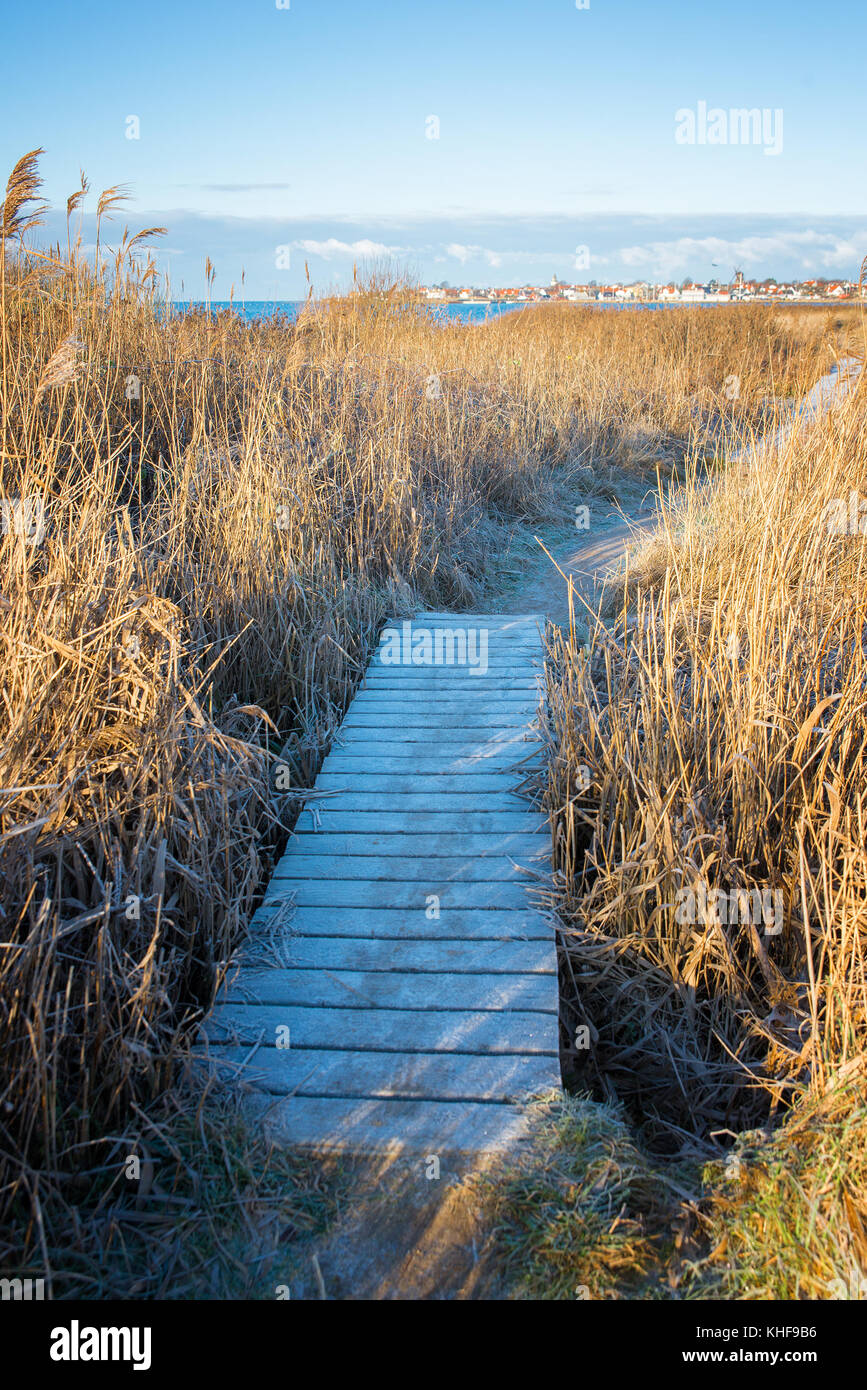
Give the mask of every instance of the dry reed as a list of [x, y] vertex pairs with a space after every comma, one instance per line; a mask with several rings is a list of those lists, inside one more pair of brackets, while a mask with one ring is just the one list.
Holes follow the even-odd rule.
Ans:
[[[296, 789], [308, 785], [352, 694], [384, 616], [420, 604], [461, 607], [482, 601], [502, 549], [523, 519], [543, 516], [619, 468], [677, 470], [689, 439], [712, 439], [734, 414], [744, 426], [758, 422], [771, 379], [787, 394], [809, 382], [824, 345], [814, 320], [793, 330], [758, 311], [722, 311], [713, 321], [686, 313], [632, 320], [585, 312], [530, 311], [482, 328], [434, 325], [408, 286], [377, 273], [346, 298], [311, 304], [298, 322], [247, 323], [231, 312], [170, 313], [143, 244], [159, 227], [105, 250], [122, 189], [99, 197], [94, 265], [68, 230], [66, 246], [31, 252], [21, 239], [39, 220], [37, 150], [15, 166], [0, 219], [2, 430], [0, 829], [3, 940], [0, 952], [0, 1199], [6, 1238], [0, 1261], [45, 1272], [55, 1293], [67, 1287], [56, 1254], [58, 1224], [93, 1173], [139, 1142], [143, 1111], [172, 1085], [192, 1031], [208, 1005], [294, 813], [298, 795], [277, 790], [274, 763], [289, 764]], [[718, 666], [714, 609], [680, 607], [673, 649], [605, 647], [613, 688], [689, 741], [708, 787], [724, 799], [740, 731], [780, 683], [769, 673], [796, 659], [815, 689], [838, 679], [852, 620], [842, 588], [789, 639], [781, 569], [767, 599], [781, 631], [751, 615], [749, 591], [726, 599], [772, 666], [755, 687]], [[769, 794], [801, 836], [781, 871], [813, 901], [830, 904], [821, 870], [834, 859], [834, 893], [849, 894], [862, 871], [851, 804], [833, 821], [790, 763], [804, 699], [796, 690], [780, 697], [786, 731], [759, 735], [780, 768]], [[551, 688], [563, 749], [590, 747], [600, 761], [641, 754], [610, 701], [604, 720], [576, 652], [564, 656], [561, 692]], [[605, 929], [614, 935], [619, 881], [630, 922], [640, 892], [607, 825], [597, 845]], [[735, 769], [741, 794], [756, 801], [738, 822], [731, 852], [739, 855], [755, 830], [754, 856], [775, 872], [779, 856], [758, 822], [767, 791], [745, 763]], [[809, 733], [809, 759], [848, 779], [839, 716], [858, 718], [856, 690], [847, 682], [830, 724]], [[689, 778], [667, 804], [681, 754], [657, 753], [659, 826], [679, 816], [698, 843], [705, 813], [689, 811]], [[750, 995], [756, 971], [748, 951], [739, 971], [715, 959], [684, 985], [698, 995], [711, 976]], [[606, 773], [630, 843], [643, 844], [650, 827], [632, 807], [623, 769]], [[684, 689], [681, 656], [710, 635], [711, 653]], [[824, 1035], [845, 1033], [855, 1014], [842, 1007], [821, 1013]], [[563, 790], [569, 853], [585, 814]], [[744, 384], [735, 405], [721, 391], [736, 363]], [[658, 673], [657, 695], [642, 693], [643, 659]], [[67, 204], [70, 218], [88, 191], [85, 177]], [[814, 571], [805, 570], [799, 603], [807, 605]], [[856, 949], [851, 926], [838, 949]], [[587, 718], [572, 706], [588, 694]], [[714, 754], [716, 726], [729, 730]], [[734, 698], [731, 715], [713, 703]]]

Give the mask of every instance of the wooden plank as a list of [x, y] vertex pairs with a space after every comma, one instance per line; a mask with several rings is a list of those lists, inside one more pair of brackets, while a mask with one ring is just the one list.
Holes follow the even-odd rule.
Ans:
[[421, 697], [417, 700], [393, 700], [396, 692], [392, 691], [383, 696], [370, 694], [369, 698], [358, 698], [349, 711], [351, 718], [363, 717], [368, 727], [380, 727], [391, 728], [397, 720], [413, 727], [431, 726], [432, 722], [450, 720], [449, 726], [462, 734], [465, 728], [493, 728], [512, 729], [531, 726], [536, 718], [539, 704], [535, 694], [527, 701], [496, 701], [474, 695], [459, 700], [451, 696], [435, 696]]
[[542, 661], [543, 654], [538, 643], [520, 635], [512, 638], [488, 632], [486, 640], [483, 629], [477, 628], [461, 639], [459, 628], [453, 640], [448, 638], [448, 629], [441, 629], [444, 635], [439, 644], [430, 629], [415, 629], [406, 641], [398, 628], [397, 639], [382, 640], [371, 652], [371, 664], [379, 664], [396, 669], [465, 669], [476, 677], [494, 661], [520, 666]]
[[376, 1008], [331, 1008], [225, 1003], [211, 1017], [206, 1030], [210, 1040], [275, 1046], [279, 1038], [288, 1036], [290, 1047], [299, 1047], [407, 1053], [438, 1052], [481, 1054], [524, 1054], [558, 1056], [556, 1014], [538, 1011], [503, 1011], [423, 1010]]
[[420, 644], [425, 638], [434, 646], [438, 639], [444, 643], [446, 655], [466, 645], [471, 649], [487, 643], [489, 649], [495, 646], [532, 651], [535, 655], [540, 649], [539, 633], [526, 627], [509, 629], [480, 621], [464, 624], [431, 623], [427, 622], [407, 624], [405, 620], [387, 624], [380, 632], [377, 646], [393, 652], [395, 648], [395, 637], [400, 642]]
[[[465, 625], [469, 622], [483, 622], [501, 625], [510, 629], [531, 625], [538, 629], [540, 638], [546, 626], [546, 616], [540, 613], [514, 614], [478, 613], [432, 610], [420, 610], [411, 621], [422, 623], [434, 620], [440, 623], [453, 623], [457, 625]], [[395, 617], [388, 620], [394, 622], [401, 621]]]
[[[477, 752], [490, 753], [515, 751], [515, 756], [529, 746], [539, 742], [539, 731], [529, 727], [527, 723], [495, 726], [455, 724], [414, 724], [410, 726], [395, 723], [388, 726], [368, 727], [342, 726], [332, 745], [332, 752], [362, 752], [365, 746], [400, 755], [404, 753], [403, 744], [435, 744], [437, 749], [442, 749], [442, 758], [455, 758]], [[434, 749], [427, 747], [414, 750], [429, 758]]]
[[381, 755], [396, 757], [423, 757], [440, 756], [444, 761], [462, 757], [488, 757], [511, 754], [515, 761], [542, 749], [543, 741], [539, 726], [528, 717], [517, 723], [504, 719], [495, 724], [467, 724], [456, 716], [450, 720], [448, 710], [427, 722], [420, 716], [408, 716], [402, 723], [395, 715], [389, 724], [382, 722], [344, 725], [334, 739], [329, 753], [356, 756], [376, 751]]
[[523, 862], [513, 863], [505, 855], [482, 858], [451, 856], [410, 858], [406, 856], [389, 857], [384, 855], [315, 854], [289, 852], [279, 863], [274, 874], [274, 881], [324, 882], [333, 889], [335, 880], [364, 881], [372, 885], [379, 882], [409, 885], [424, 884], [433, 894], [444, 884], [502, 884], [527, 881], [527, 866], [532, 862], [529, 854], [523, 855]]
[[[291, 885], [285, 884], [282, 895], [276, 885], [252, 919], [251, 935], [271, 933], [275, 922], [285, 922], [291, 932], [286, 949], [293, 954], [306, 939], [355, 937], [362, 933], [371, 939], [395, 942], [413, 940], [436, 942], [455, 939], [490, 942], [550, 942], [554, 935], [554, 925], [539, 912], [533, 910], [526, 892], [520, 889], [522, 900], [516, 906], [490, 910], [486, 902], [481, 906], [460, 906], [452, 902], [457, 890], [465, 894], [467, 886], [440, 890], [440, 916], [429, 917], [429, 907], [416, 889], [412, 889], [410, 904], [401, 907], [390, 902], [380, 906], [340, 906], [332, 898], [321, 904], [307, 904], [297, 901], [306, 894], [289, 891]], [[345, 896], [345, 884], [334, 886], [338, 896]]]
[[469, 668], [432, 666], [400, 667], [378, 662], [366, 668], [361, 689], [390, 686], [411, 691], [422, 686], [456, 692], [499, 694], [514, 692], [525, 694], [539, 689], [544, 679], [544, 667], [530, 662], [510, 662], [507, 669], [498, 667], [495, 680], [488, 678], [491, 674], [475, 673]]
[[[411, 660], [405, 663], [388, 659], [382, 660], [384, 648], [375, 648], [371, 655], [371, 660], [376, 657], [375, 667], [369, 663], [367, 669], [368, 673], [374, 670], [405, 674], [419, 673], [469, 676], [471, 684], [475, 684], [480, 677], [477, 668], [462, 663], [444, 664], [412, 664]], [[538, 677], [544, 669], [544, 657], [542, 652], [537, 648], [527, 655], [512, 649], [503, 649], [504, 655], [501, 659], [515, 667], [514, 679], [525, 680]]]
[[374, 653], [382, 655], [386, 663], [394, 665], [448, 665], [481, 663], [493, 653], [533, 658], [541, 655], [538, 640], [524, 632], [508, 633], [477, 625], [464, 628], [441, 625], [423, 625], [412, 628], [408, 633], [399, 625], [383, 630]]
[[550, 836], [546, 833], [514, 831], [497, 834], [485, 833], [476, 835], [464, 833], [452, 826], [448, 831], [430, 831], [422, 837], [398, 832], [366, 833], [359, 828], [354, 832], [321, 831], [317, 833], [295, 833], [290, 840], [281, 864], [300, 855], [325, 855], [332, 857], [399, 858], [406, 861], [450, 858], [477, 859], [506, 856], [527, 861], [550, 854]]
[[526, 627], [508, 629], [482, 621], [460, 624], [422, 622], [415, 624], [402, 620], [387, 624], [380, 631], [376, 649], [387, 649], [391, 655], [397, 656], [396, 646], [420, 645], [425, 639], [435, 648], [438, 641], [442, 642], [445, 656], [466, 646], [470, 650], [496, 646], [520, 649], [540, 653], [542, 648], [539, 632]]
[[364, 971], [353, 969], [273, 969], [240, 971], [223, 992], [220, 1000], [227, 1003], [340, 1008], [494, 1011], [520, 1010], [557, 1013], [557, 984], [553, 975], [422, 972]]
[[389, 908], [424, 910], [428, 896], [435, 895], [439, 898], [440, 911], [455, 909], [478, 908], [496, 911], [503, 908], [526, 912], [531, 906], [525, 883], [520, 881], [452, 881], [440, 879], [433, 883], [379, 879], [329, 880], [322, 861], [318, 860], [318, 873], [324, 877], [295, 879], [274, 877], [274, 890], [285, 892], [290, 887], [297, 906], [382, 909]]
[[433, 642], [438, 632], [455, 644], [465, 641], [469, 644], [487, 641], [489, 645], [494, 643], [505, 644], [518, 644], [539, 651], [542, 646], [540, 631], [531, 625], [509, 625], [493, 623], [486, 618], [477, 618], [466, 622], [452, 623], [445, 621], [432, 621], [426, 617], [419, 620], [395, 619], [385, 623], [378, 636], [378, 645], [394, 644], [395, 635], [402, 642], [407, 635], [414, 640], [429, 636]]
[[445, 730], [461, 736], [478, 736], [481, 740], [493, 737], [488, 731], [497, 731], [504, 739], [510, 734], [524, 733], [532, 717], [532, 710], [510, 709], [480, 709], [467, 712], [465, 706], [459, 714], [459, 707], [444, 708], [433, 705], [427, 710], [415, 711], [407, 707], [388, 710], [353, 707], [340, 726], [340, 738], [350, 739], [350, 732], [359, 729], [374, 730], [384, 738], [394, 739], [396, 732], [409, 736], [410, 729], [415, 732], [414, 742], [420, 739], [433, 741]]
[[406, 722], [414, 726], [423, 726], [433, 719], [452, 717], [452, 726], [461, 732], [465, 726], [480, 727], [479, 719], [486, 722], [481, 727], [492, 727], [486, 720], [495, 715], [501, 722], [499, 728], [530, 727], [536, 717], [538, 705], [535, 697], [525, 702], [497, 703], [475, 697], [458, 700], [451, 697], [397, 701], [371, 695], [369, 700], [360, 700], [352, 708], [352, 713], [364, 716], [366, 720], [375, 719], [383, 726], [390, 727], [397, 718], [404, 717]]
[[409, 778], [413, 781], [441, 779], [442, 790], [451, 789], [447, 780], [456, 776], [500, 774], [507, 779], [503, 789], [512, 793], [533, 768], [542, 765], [543, 751], [540, 744], [524, 744], [522, 748], [482, 751], [477, 747], [453, 753], [428, 745], [395, 744], [392, 748], [379, 744], [347, 745], [331, 752], [323, 764], [325, 774], [384, 776], [395, 781]]
[[413, 752], [429, 758], [432, 752], [442, 751], [441, 758], [457, 758], [477, 753], [481, 756], [513, 752], [516, 757], [540, 740], [538, 730], [532, 730], [524, 723], [509, 726], [477, 724], [471, 727], [457, 727], [444, 720], [437, 724], [393, 724], [368, 727], [343, 724], [332, 746], [332, 753], [353, 753], [373, 748], [396, 755], [404, 755], [403, 744], [429, 744], [428, 748], [414, 748]]
[[[453, 815], [502, 819], [508, 816], [544, 818], [544, 813], [533, 808], [528, 800], [519, 793], [496, 791], [487, 794], [483, 792], [452, 792], [450, 782], [438, 784], [435, 793], [435, 804], [431, 795], [423, 792], [400, 792], [383, 795], [375, 791], [339, 791], [311, 798], [303, 815], [312, 815], [314, 811], [321, 815], [337, 816], [352, 812], [367, 816], [387, 816], [414, 812], [424, 814], [449, 816]], [[449, 787], [446, 791], [440, 790], [440, 786]], [[506, 828], [498, 824], [495, 828]]]
[[505, 771], [531, 757], [539, 757], [543, 747], [538, 739], [522, 738], [510, 743], [487, 743], [476, 740], [461, 742], [446, 741], [442, 732], [439, 740], [421, 742], [371, 737], [371, 731], [366, 731], [369, 736], [335, 744], [326, 759], [342, 759], [377, 758], [399, 775], [405, 773], [407, 769], [400, 766], [400, 760], [425, 761], [445, 771], [457, 763], [476, 762], [491, 766], [496, 770]]
[[[410, 795], [421, 796], [456, 794], [484, 795], [489, 806], [500, 805], [503, 796], [514, 795], [520, 775], [508, 770], [475, 764], [472, 771], [466, 771], [466, 765], [449, 765], [433, 774], [418, 768], [385, 773], [380, 759], [346, 762], [331, 769], [326, 765], [317, 779], [316, 789], [325, 792], [336, 791], [370, 795], [384, 793], [390, 796]], [[332, 800], [323, 797], [323, 805]]]
[[463, 669], [477, 673], [493, 660], [531, 667], [545, 659], [540, 644], [521, 636], [511, 637], [489, 632], [486, 638], [483, 629], [470, 630], [468, 636], [461, 636], [459, 630], [451, 637], [446, 629], [440, 629], [441, 637], [435, 631], [419, 629], [406, 641], [398, 630], [397, 638], [384, 639], [371, 650], [371, 657], [394, 669], [413, 670], [448, 670]]
[[461, 810], [453, 806], [449, 809], [430, 809], [430, 798], [421, 798], [421, 806], [383, 810], [363, 809], [333, 809], [336, 803], [324, 801], [301, 813], [295, 827], [296, 834], [310, 832], [325, 836], [337, 833], [380, 835], [387, 833], [403, 833], [407, 836], [450, 833], [460, 837], [506, 833], [549, 834], [547, 817], [541, 813], [518, 809], [505, 811]]
[[490, 698], [493, 692], [502, 697], [538, 694], [543, 687], [543, 673], [539, 671], [498, 679], [494, 686], [476, 680], [471, 682], [466, 679], [466, 672], [449, 668], [401, 668], [394, 671], [387, 667], [380, 666], [375, 670], [367, 667], [358, 693], [388, 691], [396, 693], [405, 692], [410, 695], [442, 692], [456, 698], [460, 696], [468, 698]]
[[520, 654], [489, 655], [483, 664], [477, 665], [417, 665], [413, 667], [396, 664], [383, 659], [376, 653], [372, 658], [368, 669], [372, 672], [387, 672], [394, 673], [412, 670], [437, 673], [444, 672], [450, 673], [482, 688], [486, 684], [499, 688], [500, 680], [512, 678], [525, 678], [529, 675], [541, 675], [543, 671], [541, 661], [533, 661]]
[[483, 638], [471, 637], [467, 640], [459, 639], [453, 642], [443, 639], [439, 647], [435, 636], [432, 643], [424, 643], [414, 636], [405, 642], [399, 636], [397, 647], [393, 641], [380, 645], [371, 652], [371, 664], [395, 670], [464, 670], [475, 679], [494, 663], [521, 667], [521, 674], [526, 676], [528, 668], [542, 662], [543, 655], [538, 646], [521, 640], [499, 639], [490, 635], [486, 646]]
[[534, 688], [507, 690], [485, 686], [454, 690], [447, 687], [428, 687], [424, 685], [410, 689], [405, 685], [401, 688], [360, 688], [353, 699], [350, 710], [360, 709], [397, 711], [405, 709], [421, 710], [449, 708], [464, 713], [481, 709], [514, 711], [519, 710], [526, 715], [532, 715], [539, 702], [539, 692]]
[[501, 671], [523, 676], [541, 673], [543, 669], [542, 657], [537, 647], [524, 644], [491, 642], [486, 649], [470, 647], [468, 651], [442, 652], [430, 651], [422, 653], [418, 648], [414, 654], [406, 645], [400, 655], [400, 660], [396, 660], [397, 654], [385, 646], [376, 649], [371, 655], [370, 670], [464, 672], [473, 684], [494, 684], [492, 674]]
[[[485, 745], [475, 742], [457, 744], [444, 742], [421, 744], [417, 743], [370, 739], [337, 744], [325, 758], [348, 763], [350, 759], [377, 759], [382, 767], [393, 771], [395, 775], [405, 775], [407, 770], [406, 759], [417, 766], [422, 762], [430, 764], [434, 773], [438, 768], [443, 774], [460, 764], [484, 764], [486, 769], [505, 772], [531, 758], [539, 758], [542, 752], [541, 743], [535, 740], [517, 741], [512, 745]], [[425, 772], [424, 768], [419, 766], [419, 771]]]
[[538, 634], [534, 635], [527, 630], [505, 631], [480, 623], [466, 625], [424, 624], [410, 627], [408, 636], [402, 624], [391, 625], [382, 629], [375, 651], [384, 651], [395, 664], [402, 664], [405, 650], [420, 659], [419, 652], [447, 661], [451, 657], [475, 656], [494, 649], [540, 655], [542, 650]]
[[[436, 938], [431, 935], [413, 939], [372, 936], [327, 936], [308, 934], [290, 939], [285, 949], [286, 969], [314, 969], [403, 972], [447, 972], [495, 974], [553, 975], [556, 971], [556, 955], [553, 931], [549, 930], [546, 935], [534, 940], [496, 939]], [[261, 973], [248, 967], [239, 972], [246, 978]]]
[[466, 724], [477, 725], [479, 719], [487, 720], [492, 715], [504, 721], [504, 727], [518, 721], [525, 724], [531, 723], [537, 712], [538, 700], [532, 692], [527, 698], [497, 699], [481, 695], [467, 695], [463, 699], [450, 694], [419, 695], [417, 699], [399, 699], [395, 690], [381, 693], [365, 691], [357, 695], [349, 711], [351, 715], [362, 714], [368, 719], [375, 718], [388, 725], [398, 715], [415, 725], [427, 723], [430, 717], [453, 716], [458, 722], [459, 728]]
[[408, 622], [412, 628], [428, 631], [434, 626], [443, 629], [484, 630], [504, 637], [534, 635], [537, 643], [541, 645], [544, 622], [540, 625], [537, 619], [524, 615], [503, 615], [460, 613], [437, 613], [421, 611], [411, 618], [392, 616], [384, 619], [381, 631], [403, 629], [403, 625]]
[[406, 623], [426, 630], [433, 624], [443, 627], [465, 628], [469, 625], [507, 633], [533, 631], [537, 641], [541, 641], [541, 632], [545, 625], [545, 619], [535, 615], [492, 614], [488, 613], [440, 612], [421, 610], [411, 618], [392, 616], [383, 619], [383, 628], [399, 627]]
[[318, 1153], [337, 1153], [396, 1157], [402, 1154], [438, 1155], [496, 1153], [512, 1151], [531, 1135], [527, 1112], [517, 1104], [391, 1099], [367, 1099], [287, 1097], [279, 1100], [265, 1096], [247, 1102], [251, 1118], [259, 1117], [271, 1142]]
[[[541, 765], [541, 750], [525, 744], [523, 753], [519, 750], [499, 752], [434, 756], [432, 749], [427, 756], [414, 752], [412, 745], [403, 745], [395, 752], [384, 752], [381, 745], [368, 744], [340, 750], [329, 755], [322, 767], [325, 776], [341, 776], [345, 785], [347, 777], [354, 780], [362, 774], [383, 776], [411, 781], [417, 789], [438, 790], [439, 785], [446, 786], [446, 779], [469, 775], [490, 775], [503, 772], [509, 779], [505, 785], [512, 791], [534, 765]], [[428, 787], [426, 783], [435, 782], [438, 777], [443, 782]], [[317, 778], [317, 789], [322, 784]]]
[[[482, 752], [520, 749], [530, 742], [538, 741], [538, 735], [529, 737], [526, 721], [505, 724], [501, 722], [492, 724], [462, 722], [459, 726], [444, 720], [435, 723], [427, 722], [410, 725], [395, 720], [391, 724], [376, 723], [364, 726], [343, 722], [333, 748], [344, 749], [356, 744], [388, 745], [392, 747], [400, 743], [435, 744], [445, 750], [446, 755], [454, 756], [458, 753], [477, 748]], [[451, 730], [450, 737], [444, 737], [444, 730]]]
[[322, 1096], [511, 1102], [536, 1094], [559, 1084], [558, 1071], [551, 1058], [539, 1056], [457, 1056], [453, 1054], [401, 1054], [334, 1050], [219, 1047], [213, 1046], [210, 1055], [223, 1079], [242, 1076], [244, 1081], [272, 1094], [288, 1094], [301, 1097]]

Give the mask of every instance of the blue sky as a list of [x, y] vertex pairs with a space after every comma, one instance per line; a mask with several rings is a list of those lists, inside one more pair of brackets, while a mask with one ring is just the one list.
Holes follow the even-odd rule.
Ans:
[[[19, 6], [4, 17], [0, 169], [40, 144], [46, 196], [59, 208], [84, 168], [93, 190], [126, 182], [134, 194], [115, 230], [162, 223], [170, 230], [157, 256], [179, 294], [202, 296], [206, 254], [216, 265], [215, 297], [226, 297], [245, 269], [247, 298], [295, 298], [305, 291], [304, 261], [317, 290], [347, 283], [353, 262], [387, 254], [427, 281], [478, 285], [640, 277], [729, 277], [735, 262], [752, 274], [854, 276], [867, 248], [867, 13], [862, 0], [845, 0], [826, 10], [803, 0], [733, 0], [721, 7], [688, 0], [593, 0], [582, 10], [571, 0], [333, 0], [181, 0], [118, 4], [100, 0], [43, 0], [36, 11]], [[753, 143], [733, 143], [730, 112], [741, 107], [766, 111], [769, 124]], [[701, 137], [700, 104], [722, 115], [726, 143]], [[686, 111], [697, 114], [695, 143], [678, 142]], [[92, 218], [84, 215], [82, 241], [93, 239]]]

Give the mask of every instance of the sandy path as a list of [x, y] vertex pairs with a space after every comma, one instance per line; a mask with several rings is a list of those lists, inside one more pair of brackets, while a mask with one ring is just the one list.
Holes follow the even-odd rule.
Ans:
[[[563, 572], [573, 577], [576, 593], [591, 603], [606, 573], [619, 569], [628, 547], [656, 527], [655, 489], [643, 494], [627, 484], [619, 506], [603, 498], [587, 498], [591, 520], [587, 530], [567, 529], [541, 531], [540, 537]], [[729, 449], [730, 460], [753, 462], [766, 450], [782, 448], [793, 433], [807, 428], [829, 411], [840, 408], [855, 389], [864, 365], [854, 358], [844, 358], [814, 384], [805, 396], [788, 407], [788, 417], [768, 433], [765, 441], [741, 443]], [[517, 563], [522, 571], [496, 606], [501, 613], [540, 612], [561, 626], [568, 624], [568, 584], [538, 544]], [[576, 620], [585, 610], [576, 598]]]
[[[541, 533], [539, 537], [545, 544], [556, 566], [538, 543], [523, 566], [523, 572], [498, 603], [499, 610], [505, 613], [543, 612], [551, 621], [563, 626], [569, 623], [568, 582], [556, 569], [557, 564], [566, 576], [571, 576], [576, 594], [591, 602], [605, 575], [620, 567], [629, 545], [654, 528], [655, 520], [655, 494], [650, 493], [642, 500], [623, 503], [622, 508], [602, 499], [590, 503], [590, 526], [585, 530], [559, 531], [552, 534]], [[575, 598], [576, 620], [585, 611], [582, 604]]]

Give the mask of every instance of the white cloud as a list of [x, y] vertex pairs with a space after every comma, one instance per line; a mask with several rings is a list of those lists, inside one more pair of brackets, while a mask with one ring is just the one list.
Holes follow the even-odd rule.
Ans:
[[863, 254], [864, 234], [845, 237], [829, 232], [791, 230], [767, 235], [751, 235], [733, 239], [683, 237], [669, 241], [657, 241], [623, 248], [610, 259], [629, 268], [656, 276], [667, 277], [683, 271], [698, 271], [709, 261], [716, 261], [726, 273], [730, 265], [738, 265], [745, 269], [772, 268], [785, 262], [794, 271], [826, 270], [841, 271], [855, 268]]
[[[459, 243], [451, 243], [445, 247], [446, 254], [464, 264], [471, 260], [483, 260], [492, 267], [498, 267], [502, 265], [503, 253], [477, 245], [467, 245]], [[515, 255], [510, 255], [510, 259], [515, 259]]]
[[296, 240], [291, 243], [292, 247], [327, 260], [343, 257], [374, 257], [397, 256], [406, 254], [406, 249], [398, 246], [390, 246], [367, 239], [361, 239], [354, 242], [344, 242], [332, 237], [324, 241], [310, 240]]
[[458, 260], [463, 264], [477, 256], [482, 248], [464, 245], [457, 243], [451, 243], [445, 247], [447, 255]]

